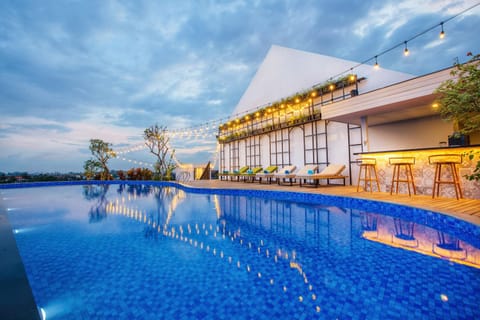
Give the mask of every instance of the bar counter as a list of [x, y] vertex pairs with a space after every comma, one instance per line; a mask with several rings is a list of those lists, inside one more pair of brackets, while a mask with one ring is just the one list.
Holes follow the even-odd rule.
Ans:
[[[463, 162], [457, 166], [464, 198], [476, 199], [480, 199], [480, 182], [470, 181], [463, 176], [473, 173], [478, 157], [471, 161], [465, 154], [471, 151], [480, 152], [480, 144], [465, 146], [442, 146], [419, 148], [389, 150], [355, 153], [354, 155], [365, 158], [375, 158], [380, 187], [381, 191], [390, 192], [393, 169], [393, 165], [389, 165], [389, 158], [400, 157], [415, 157], [415, 163], [412, 167], [414, 180], [417, 194], [432, 195], [435, 172], [435, 165], [429, 163], [429, 157], [433, 155], [452, 154], [463, 155]], [[440, 197], [455, 198], [455, 190], [453, 185], [442, 185], [440, 188]], [[407, 187], [407, 183], [400, 183], [400, 189], [399, 193], [408, 193]], [[442, 170], [442, 179], [450, 179], [451, 173], [447, 170]], [[358, 179], [358, 173], [353, 177]]]
[[460, 153], [471, 150], [480, 150], [480, 144], [474, 144], [476, 145], [462, 146], [443, 146], [445, 147], [440, 146], [420, 148], [400, 149], [389, 150], [375, 151], [367, 152], [355, 153], [355, 155], [360, 155], [375, 154], [394, 153], [415, 152], [426, 151], [441, 150], [440, 154], [441, 153], [445, 153], [454, 154], [459, 153], [458, 149], [462, 149]]

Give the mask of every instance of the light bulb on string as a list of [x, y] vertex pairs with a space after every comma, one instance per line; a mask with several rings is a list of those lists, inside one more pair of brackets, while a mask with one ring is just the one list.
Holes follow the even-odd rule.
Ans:
[[375, 56], [375, 60], [374, 69], [379, 69], [380, 66], [379, 65], [377, 60], [377, 56]]
[[408, 56], [410, 52], [409, 51], [408, 47], [407, 46], [407, 41], [404, 42], [405, 46], [404, 51], [404, 56]]
[[444, 29], [443, 28], [444, 22], [442, 22], [440, 23], [441, 29], [441, 33], [440, 31], [439, 37], [440, 39], [444, 39], [445, 35]]

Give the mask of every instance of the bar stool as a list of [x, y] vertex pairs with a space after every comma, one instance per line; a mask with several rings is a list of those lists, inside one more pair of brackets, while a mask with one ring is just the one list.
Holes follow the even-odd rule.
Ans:
[[[440, 185], [443, 184], [450, 184], [454, 185], [456, 197], [456, 199], [463, 198], [462, 191], [460, 185], [460, 181], [456, 166], [457, 164], [461, 164], [463, 160], [462, 154], [441, 154], [429, 156], [429, 164], [435, 164], [435, 172], [434, 183], [432, 193], [432, 198], [439, 197]], [[442, 166], [445, 166], [450, 169], [451, 175], [451, 180], [442, 180]]]
[[[359, 191], [360, 184], [362, 180], [364, 183], [364, 190], [367, 190], [367, 183], [369, 187], [371, 192], [373, 191], [372, 182], [376, 182], [377, 190], [380, 191], [379, 182], [377, 173], [376, 168], [376, 158], [361, 158], [356, 160], [360, 167], [359, 175], [357, 183], [357, 193]], [[362, 178], [362, 170], [365, 176]]]
[[[391, 157], [388, 164], [393, 165], [393, 174], [391, 184], [390, 194], [392, 195], [395, 182], [396, 184], [396, 194], [398, 194], [399, 188], [399, 182], [407, 183], [408, 191], [409, 196], [411, 196], [410, 183], [413, 189], [413, 194], [416, 195], [416, 191], [413, 177], [411, 165], [415, 163], [415, 157]], [[403, 166], [406, 179], [400, 179], [400, 172]]]

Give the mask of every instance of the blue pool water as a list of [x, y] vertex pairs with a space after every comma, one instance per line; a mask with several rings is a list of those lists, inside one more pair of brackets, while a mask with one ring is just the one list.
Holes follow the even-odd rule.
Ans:
[[393, 319], [480, 319], [480, 232], [478, 227], [454, 219], [429, 212], [367, 202], [351, 202], [348, 208], [341, 199], [280, 193], [256, 192], [211, 191], [207, 193], [192, 193], [178, 186], [106, 185], [64, 186], [0, 190], [1, 198], [8, 215], [36, 302], [49, 319]]

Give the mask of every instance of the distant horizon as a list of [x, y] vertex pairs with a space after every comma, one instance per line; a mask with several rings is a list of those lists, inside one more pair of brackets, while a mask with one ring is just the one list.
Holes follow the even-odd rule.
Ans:
[[[227, 118], [232, 114], [270, 48], [274, 45], [360, 62], [412, 37], [421, 31], [434, 26], [431, 31], [408, 42], [409, 56], [403, 57], [403, 46], [379, 57], [380, 67], [418, 76], [449, 67], [457, 60], [465, 62], [467, 52], [480, 53], [480, 5], [449, 21], [453, 16], [478, 3], [473, 0], [434, 1], [364, 1], [357, 3], [338, 1], [327, 4], [313, 0], [299, 1], [263, 1], [256, 3], [211, 1], [206, 4], [195, 1], [172, 2], [143, 0], [135, 2], [62, 2], [48, 0], [39, 2], [0, 2], [0, 29], [2, 33], [0, 51], [0, 107], [3, 115], [0, 124], [0, 172], [83, 172], [83, 163], [90, 158], [89, 140], [97, 138], [113, 144], [115, 150], [143, 144], [143, 129], [155, 124], [175, 130], [188, 128]], [[203, 164], [214, 158], [217, 141], [212, 128], [207, 135], [198, 132], [172, 138], [171, 147], [175, 149], [178, 160], [183, 163]], [[136, 150], [110, 161], [110, 166], [122, 171], [138, 165], [133, 162], [153, 163], [156, 159], [145, 150]], [[438, 36], [442, 20], [446, 36], [441, 41]]]

